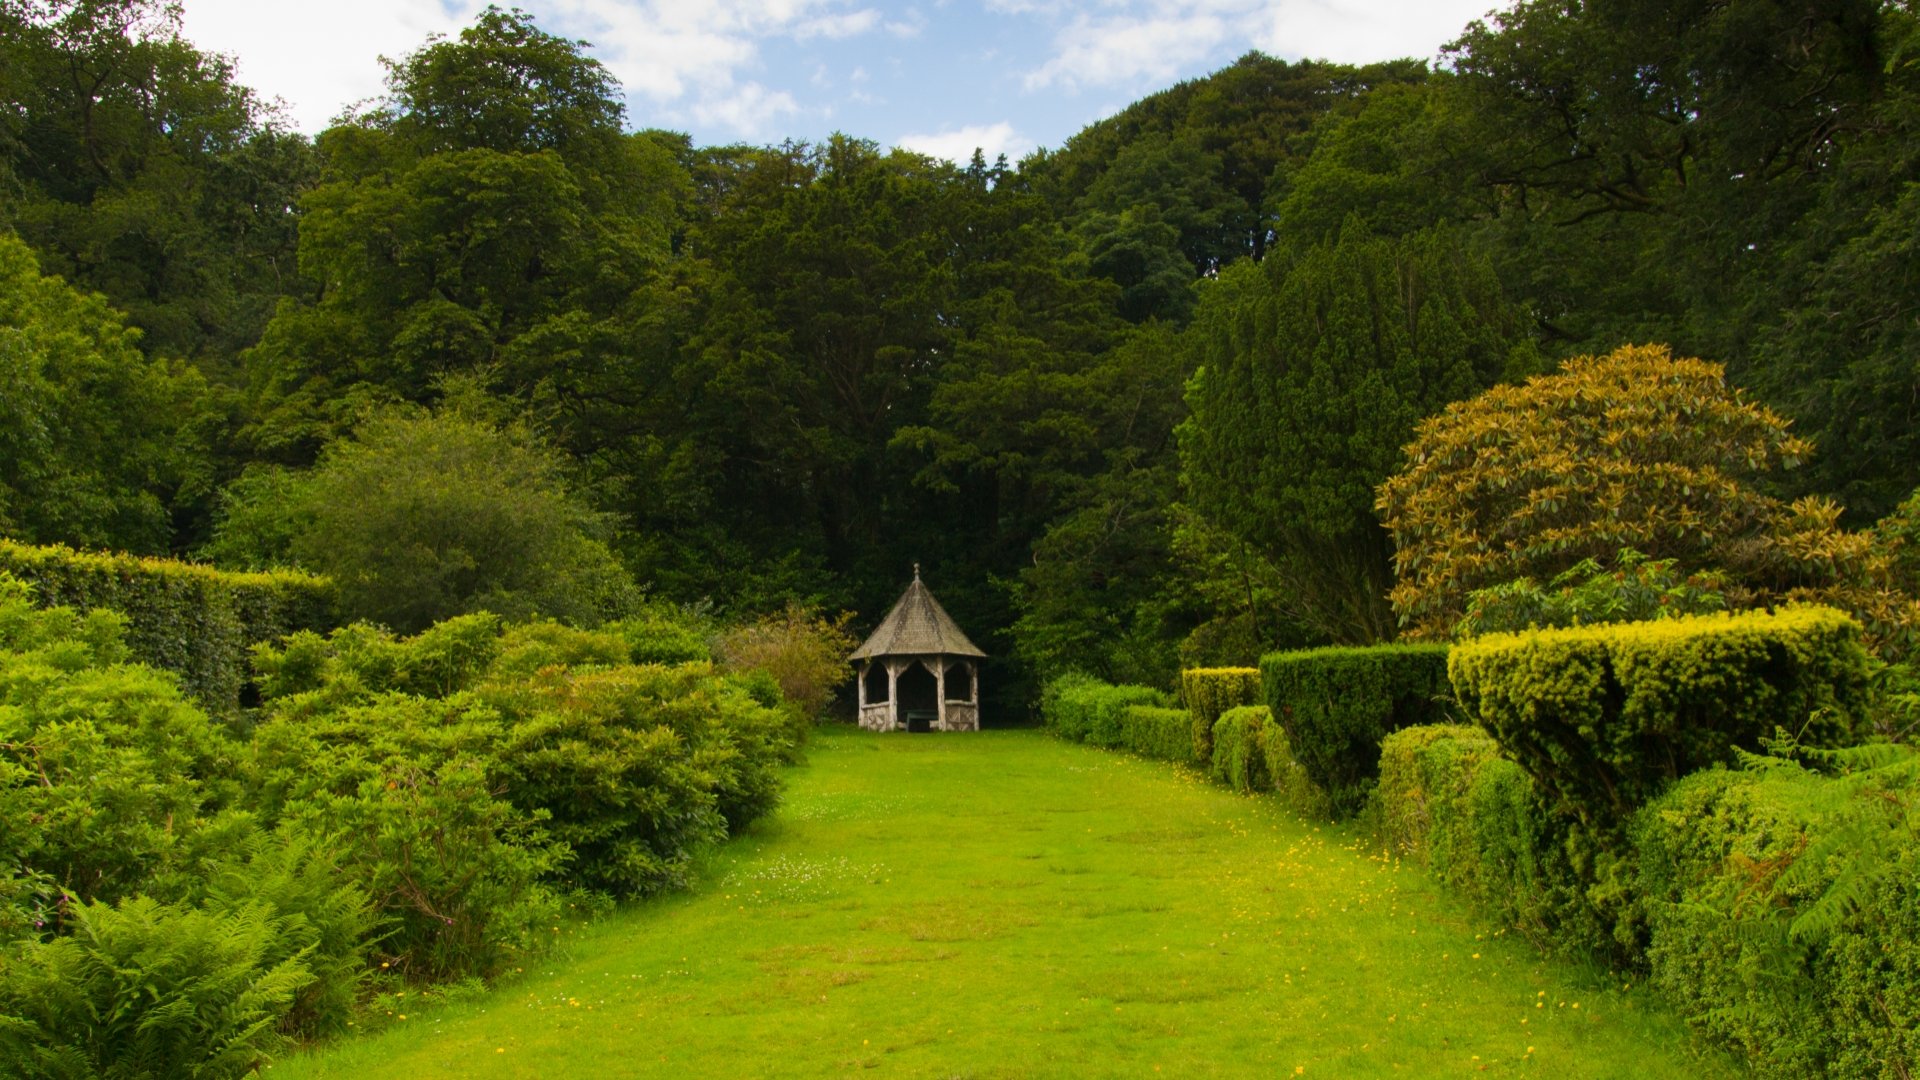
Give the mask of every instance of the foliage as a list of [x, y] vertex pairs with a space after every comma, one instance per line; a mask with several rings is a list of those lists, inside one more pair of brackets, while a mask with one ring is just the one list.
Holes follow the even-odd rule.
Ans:
[[1868, 664], [1857, 624], [1836, 610], [1806, 607], [1768, 614], [1697, 616], [1651, 622], [1488, 635], [1456, 646], [1446, 664], [1462, 709], [1485, 728], [1546, 793], [1591, 828], [1604, 832], [1617, 828], [1635, 808], [1679, 776], [1731, 758], [1739, 748], [1754, 748], [1779, 727], [1818, 745], [1844, 745], [1859, 729], [1867, 692]]
[[1307, 624], [1335, 641], [1365, 643], [1393, 638], [1393, 618], [1383, 599], [1392, 581], [1390, 541], [1374, 516], [1373, 487], [1389, 476], [1415, 423], [1442, 406], [1534, 366], [1522, 312], [1505, 301], [1489, 267], [1437, 232], [1399, 241], [1372, 238], [1356, 222], [1335, 241], [1290, 259], [1233, 268], [1205, 291], [1188, 343], [1196, 370], [1186, 392], [1192, 415], [1180, 428], [1183, 480], [1195, 510], [1249, 545], [1282, 572]]
[[1465, 615], [1452, 634], [1457, 640], [1497, 632], [1515, 632], [1533, 628], [1560, 627], [1641, 621], [1725, 611], [1727, 602], [1719, 590], [1725, 575], [1709, 570], [1681, 577], [1674, 569], [1675, 559], [1651, 561], [1633, 549], [1622, 549], [1609, 571], [1595, 559], [1585, 559], [1552, 579], [1544, 588], [1526, 577], [1469, 593]]
[[122, 615], [126, 643], [133, 659], [176, 673], [185, 689], [205, 708], [224, 715], [236, 711], [250, 676], [248, 653], [257, 644], [274, 641], [291, 632], [326, 627], [334, 620], [334, 593], [330, 581], [301, 572], [231, 573], [196, 564], [126, 555], [81, 552], [58, 546], [33, 547], [0, 540], [0, 571], [31, 584], [40, 603]]
[[138, 335], [98, 296], [78, 292], [57, 278], [41, 276], [33, 254], [19, 239], [0, 231], [0, 463], [0, 534], [26, 541], [165, 552], [170, 539], [169, 507], [181, 489], [203, 481], [204, 453], [189, 418], [207, 387], [197, 373], [144, 357], [137, 347]]
[[1225, 784], [1240, 792], [1256, 792], [1270, 790], [1273, 782], [1268, 772], [1264, 738], [1272, 713], [1266, 706], [1240, 705], [1223, 711], [1213, 726], [1209, 775], [1214, 781]]
[[1646, 943], [1653, 982], [1689, 1012], [1698, 1027], [1748, 1054], [1760, 1076], [1894, 1076], [1917, 1060], [1911, 983], [1920, 965], [1911, 934], [1920, 916], [1910, 886], [1920, 848], [1912, 799], [1916, 757], [1909, 747], [1877, 745], [1832, 752], [1805, 751], [1788, 744], [1774, 749], [1804, 758], [1812, 768], [1778, 757], [1750, 758], [1742, 771], [1712, 770], [1686, 778], [1635, 816], [1630, 880], [1639, 899], [1638, 921], [1625, 927]]
[[1118, 747], [1149, 758], [1185, 764], [1193, 762], [1190, 731], [1191, 723], [1190, 715], [1186, 710], [1152, 705], [1128, 705], [1122, 709], [1119, 720], [1120, 732]]
[[1361, 808], [1377, 776], [1381, 739], [1401, 727], [1442, 721], [1451, 698], [1447, 687], [1448, 649], [1432, 645], [1396, 645], [1361, 648], [1328, 648], [1272, 654], [1262, 658], [1260, 668], [1264, 695], [1275, 720], [1284, 728], [1291, 751], [1313, 783], [1325, 792], [1332, 812], [1345, 817]]
[[808, 719], [817, 721], [834, 693], [854, 674], [846, 658], [859, 642], [847, 628], [854, 614], [846, 611], [833, 618], [791, 602], [783, 611], [722, 631], [715, 643], [715, 656], [724, 669], [737, 672], [762, 671], [773, 677], [784, 699], [799, 708]]
[[1191, 735], [1193, 759], [1204, 763], [1213, 760], [1213, 725], [1225, 711], [1235, 707], [1255, 704], [1260, 698], [1260, 674], [1257, 668], [1197, 668], [1181, 671], [1180, 696], [1191, 713]]
[[1788, 432], [1786, 421], [1727, 386], [1720, 365], [1673, 357], [1664, 346], [1627, 346], [1605, 357], [1579, 357], [1522, 385], [1496, 387], [1422, 422], [1406, 451], [1406, 466], [1380, 487], [1378, 506], [1395, 545], [1394, 610], [1410, 635], [1437, 639], [1452, 631], [1473, 591], [1524, 578], [1552, 578], [1586, 559], [1610, 558], [1630, 547], [1685, 574], [1724, 567], [1733, 584], [1762, 589], [1788, 584], [1780, 576], [1758, 573], [1758, 556], [1774, 538], [1783, 508], [1757, 485], [1774, 469], [1794, 466], [1811, 446]]
[[1497, 926], [1516, 930], [1541, 950], [1613, 966], [1623, 958], [1607, 918], [1589, 896], [1595, 875], [1593, 845], [1575, 821], [1552, 806], [1522, 769], [1500, 753], [1497, 744], [1481, 728], [1439, 723], [1405, 728], [1387, 735], [1381, 746], [1380, 781], [1375, 797], [1380, 838], [1390, 852], [1422, 864], [1438, 879], [1467, 898]]
[[674, 610], [658, 604], [648, 604], [601, 628], [608, 633], [617, 634], [625, 642], [631, 662], [670, 664], [714, 660], [709, 642], [713, 632], [705, 613]]
[[[624, 612], [635, 599], [635, 585], [600, 538], [603, 522], [567, 488], [567, 462], [521, 426], [500, 427], [444, 411], [431, 416], [390, 413], [365, 421], [350, 438], [333, 443], [294, 494], [304, 506], [288, 552], [298, 564], [324, 574], [336, 583], [342, 614], [412, 632], [466, 611], [490, 610], [509, 617], [545, 615], [591, 624]], [[290, 495], [282, 486], [270, 485], [244, 493], [281, 501]]]
[[1113, 686], [1084, 675], [1070, 673], [1050, 681], [1042, 693], [1041, 714], [1046, 727], [1058, 737], [1106, 748], [1121, 747], [1124, 734], [1122, 715], [1129, 706], [1171, 707], [1171, 703], [1163, 692], [1144, 686]]
[[248, 905], [228, 910], [195, 910], [135, 897], [116, 905], [95, 902], [73, 910], [74, 934], [46, 942], [32, 941], [0, 971], [0, 1063], [19, 1076], [132, 1078], [158, 1076], [236, 1078], [256, 1073], [285, 1042], [276, 1027], [314, 977], [300, 956], [284, 953], [282, 920], [268, 904]]

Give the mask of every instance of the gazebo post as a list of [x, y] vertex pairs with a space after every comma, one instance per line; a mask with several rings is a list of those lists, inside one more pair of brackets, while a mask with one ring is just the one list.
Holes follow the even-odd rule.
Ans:
[[896, 661], [890, 658], [885, 661], [889, 676], [889, 692], [888, 701], [889, 731], [898, 729], [899, 724], [898, 695], [897, 681], [899, 672]]
[[867, 696], [866, 678], [870, 668], [870, 663], [862, 665], [857, 677], [858, 684], [857, 693], [858, 708], [863, 712], [856, 715], [862, 715], [865, 708], [868, 703]]
[[947, 731], [946, 714], [945, 673], [946, 665], [944, 659], [936, 657], [933, 665], [936, 682], [937, 718], [938, 730]]
[[968, 669], [970, 688], [970, 702], [976, 706], [976, 716], [979, 700], [979, 680], [977, 664], [969, 660]]

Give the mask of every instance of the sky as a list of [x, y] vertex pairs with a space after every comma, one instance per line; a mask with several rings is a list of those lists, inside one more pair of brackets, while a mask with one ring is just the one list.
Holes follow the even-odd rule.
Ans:
[[[520, 0], [545, 31], [584, 41], [625, 90], [629, 127], [687, 131], [697, 144], [820, 139], [836, 131], [963, 162], [975, 147], [1016, 160], [1039, 147], [1058, 147], [1075, 132], [1155, 90], [1217, 70], [1253, 48], [1289, 60], [1310, 58], [1360, 63], [1406, 56], [1431, 58], [1494, 0], [637, 0]], [[400, 57], [436, 34], [455, 35], [486, 4], [472, 0], [184, 0], [185, 35], [200, 48], [232, 56], [241, 82], [282, 105], [295, 128], [315, 133], [345, 109], [383, 92], [381, 56]]]

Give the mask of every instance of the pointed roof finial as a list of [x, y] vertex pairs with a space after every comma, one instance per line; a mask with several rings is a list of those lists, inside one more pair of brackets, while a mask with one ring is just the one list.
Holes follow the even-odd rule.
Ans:
[[919, 581], [921, 576], [920, 565], [917, 561], [913, 564], [914, 570], [914, 577], [915, 581]]

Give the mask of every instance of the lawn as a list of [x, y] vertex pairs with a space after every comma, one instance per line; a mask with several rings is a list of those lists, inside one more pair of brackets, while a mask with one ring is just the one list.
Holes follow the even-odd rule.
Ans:
[[879, 736], [837, 729], [821, 736], [772, 819], [710, 856], [693, 891], [633, 907], [589, 925], [557, 952], [493, 992], [409, 1012], [402, 998], [387, 1029], [273, 1066], [272, 1077], [381, 1077], [820, 1076], [872, 1069], [889, 1076], [1372, 1076], [1705, 1077], [1740, 1073], [1698, 1046], [1646, 990], [1540, 957], [1528, 943], [1482, 927], [1419, 870], [1379, 858], [1350, 831], [1299, 821], [1261, 799], [1237, 796], [1167, 766], [1059, 742], [1036, 732]]

